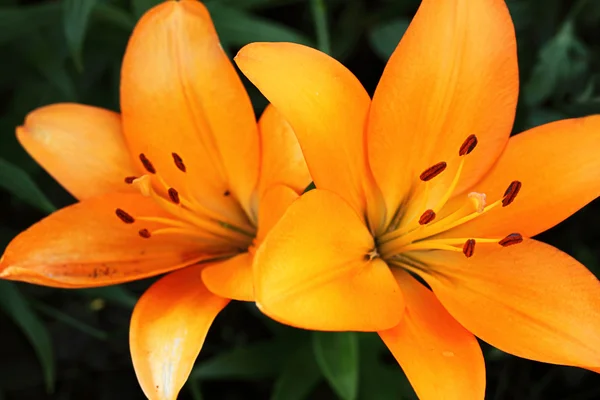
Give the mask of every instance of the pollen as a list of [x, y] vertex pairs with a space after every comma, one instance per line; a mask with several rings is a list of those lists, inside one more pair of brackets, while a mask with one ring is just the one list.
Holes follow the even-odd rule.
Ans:
[[504, 247], [505, 247], [521, 243], [523, 239], [522, 235], [518, 233], [511, 233], [497, 243]]
[[123, 210], [119, 208], [118, 207], [115, 211], [115, 213], [120, 220], [127, 224], [131, 224], [135, 222], [135, 219], [129, 214]]
[[140, 229], [138, 232], [139, 236], [143, 238], [147, 239], [151, 237], [151, 234], [149, 230], [145, 228], [144, 229]]
[[124, 178], [124, 182], [127, 184], [132, 184], [137, 177], [133, 176], [129, 176]]
[[477, 137], [474, 134], [470, 134], [465, 140], [461, 146], [459, 150], [459, 156], [463, 156], [469, 154], [474, 150], [478, 143]]
[[469, 239], [464, 243], [462, 251], [464, 255], [468, 258], [469, 258], [473, 256], [476, 243], [475, 239]]
[[505, 207], [509, 205], [513, 202], [520, 190], [522, 185], [520, 181], [513, 181], [506, 190], [503, 197], [502, 202], [502, 206]]
[[442, 161], [430, 167], [423, 171], [420, 175], [420, 179], [425, 182], [430, 180], [434, 178], [440, 174], [446, 169], [447, 165], [447, 163]]
[[185, 165], [182, 159], [178, 154], [173, 152], [172, 155], [174, 162], [176, 166], [180, 171], [185, 172], [187, 170]]
[[170, 198], [173, 203], [178, 204], [180, 203], [180, 199], [179, 194], [177, 190], [173, 188], [169, 188], [168, 191], [169, 198]]
[[419, 224], [421, 225], [425, 225], [431, 222], [435, 219], [436, 215], [436, 214], [433, 210], [429, 209], [422, 214], [419, 220]]
[[152, 163], [150, 161], [145, 155], [144, 153], [140, 153], [139, 158], [144, 167], [148, 172], [152, 174], [156, 174], [156, 170]]

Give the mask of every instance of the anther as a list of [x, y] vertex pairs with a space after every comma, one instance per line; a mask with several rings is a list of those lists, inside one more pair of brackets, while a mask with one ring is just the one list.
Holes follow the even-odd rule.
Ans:
[[129, 224], [131, 224], [135, 222], [135, 219], [129, 214], [123, 210], [119, 208], [118, 207], [115, 211], [115, 213], [119, 219], [121, 219], [124, 223]]
[[224, 190], [226, 191], [222, 194], [225, 196], [229, 196], [230, 195], [230, 191], [228, 190]]
[[476, 242], [475, 239], [468, 239], [463, 246], [462, 250], [464, 255], [468, 258], [469, 258], [473, 255], [475, 247]]
[[183, 172], [186, 172], [186, 167], [182, 159], [178, 154], [173, 152], [172, 155], [174, 162], [177, 168]]
[[170, 188], [169, 187], [168, 192], [169, 197], [173, 203], [177, 204], [181, 203], [180, 202], [179, 194], [176, 189], [172, 188]]
[[147, 157], [142, 153], [140, 153], [139, 158], [143, 165], [146, 170], [150, 173], [155, 174], [156, 172], [156, 170], [153, 165]]
[[463, 156], [469, 154], [474, 150], [478, 143], [477, 137], [473, 134], [470, 134], [465, 140], [461, 146], [459, 150], [459, 156]]
[[423, 171], [420, 175], [420, 179], [423, 181], [428, 181], [434, 178], [440, 174], [445, 170], [447, 166], [446, 162], [442, 161], [430, 167]]
[[129, 176], [124, 178], [124, 182], [127, 184], [132, 184], [137, 177], [133, 176]]
[[429, 209], [422, 214], [419, 220], [419, 224], [421, 225], [425, 225], [429, 223], [435, 219], [436, 215], [436, 214], [433, 210]]
[[505, 247], [521, 243], [523, 239], [522, 235], [518, 233], [511, 233], [503, 239], [498, 242], [501, 246]]
[[520, 181], [513, 181], [506, 190], [503, 197], [502, 202], [502, 206], [505, 207], [509, 205], [513, 202], [520, 190], [522, 185]]
[[144, 229], [140, 229], [138, 232], [139, 236], [143, 238], [147, 239], [151, 237], [151, 234], [149, 230], [145, 228]]

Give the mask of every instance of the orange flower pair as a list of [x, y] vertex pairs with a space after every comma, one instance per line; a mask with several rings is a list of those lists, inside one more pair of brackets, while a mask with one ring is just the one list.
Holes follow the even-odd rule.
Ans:
[[[372, 101], [357, 79], [337, 61], [313, 49], [289, 43], [255, 43], [243, 48], [235, 59], [239, 67], [275, 106], [264, 113], [257, 133], [248, 99], [220, 47], [206, 11], [198, 2], [165, 3], [149, 12], [136, 27], [124, 60], [122, 86], [122, 123], [114, 113], [72, 105], [53, 106], [33, 112], [18, 133], [23, 145], [81, 202], [54, 214], [14, 239], [0, 263], [0, 277], [54, 286], [79, 287], [123, 282], [202, 263], [167, 275], [150, 288], [135, 308], [131, 329], [132, 358], [143, 389], [150, 399], [175, 399], [195, 359], [211, 321], [229, 299], [253, 300], [264, 313], [282, 322], [307, 329], [377, 331], [404, 370], [420, 398], [482, 399], [485, 391], [485, 365], [475, 335], [506, 352], [534, 360], [600, 370], [600, 283], [588, 270], [565, 253], [530, 238], [565, 219], [600, 194], [600, 161], [596, 155], [600, 137], [600, 116], [566, 120], [538, 127], [509, 139], [518, 95], [518, 76], [514, 28], [503, 0], [425, 0], [386, 68]], [[309, 178], [291, 131], [278, 112], [288, 121], [296, 134], [317, 189], [294, 201]]]

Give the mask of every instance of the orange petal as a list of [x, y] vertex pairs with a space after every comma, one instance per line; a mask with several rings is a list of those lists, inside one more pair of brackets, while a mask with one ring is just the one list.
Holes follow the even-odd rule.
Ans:
[[300, 193], [310, 184], [311, 178], [298, 141], [290, 125], [273, 106], [269, 105], [264, 111], [259, 121], [261, 157], [261, 164], [259, 182], [259, 198], [262, 198], [266, 190], [276, 185], [285, 185]]
[[242, 71], [259, 89], [291, 125], [303, 150], [312, 178], [318, 188], [333, 191], [348, 201], [361, 215], [365, 209], [364, 181], [368, 178], [364, 142], [364, 128], [370, 103], [368, 94], [354, 75], [337, 61], [323, 53], [305, 46], [289, 43], [254, 43], [244, 47], [234, 59]]
[[111, 192], [126, 192], [134, 190], [124, 182], [125, 177], [138, 175], [139, 171], [132, 164], [121, 130], [121, 122], [118, 114], [104, 109], [77, 104], [63, 104], [51, 105], [39, 108], [28, 114], [23, 126], [17, 128], [17, 137], [27, 152], [67, 190], [79, 200]]
[[468, 0], [423, 0], [418, 11], [388, 63], [374, 96], [369, 118], [368, 137], [369, 160], [376, 180], [385, 196], [388, 210], [396, 210], [419, 176], [425, 169], [441, 161], [448, 162], [448, 170], [434, 181], [444, 191], [458, 165], [458, 150], [468, 136], [475, 133], [479, 141], [477, 148], [468, 157], [457, 191], [471, 186], [490, 168], [506, 144], [513, 122], [518, 94], [518, 74], [515, 33], [510, 16], [503, 0], [472, 1]]
[[[121, 102], [125, 134], [135, 157], [143, 152], [169, 185], [183, 191], [186, 187], [185, 183], [186, 175], [176, 168], [172, 153], [179, 155], [186, 166], [188, 178], [193, 181], [191, 188], [206, 207], [230, 217], [244, 218], [236, 200], [248, 211], [252, 193], [257, 182], [259, 165], [257, 125], [249, 98], [234, 68], [222, 48], [207, 10], [199, 1], [168, 1], [152, 9], [141, 18], [132, 35], [123, 62], [121, 86]], [[233, 196], [222, 196], [229, 191]]]
[[516, 231], [526, 236], [534, 236], [556, 225], [596, 198], [600, 193], [600, 159], [597, 154], [600, 143], [600, 115], [592, 117], [564, 120], [540, 126], [511, 138], [507, 148], [489, 174], [470, 190], [485, 193], [492, 202], [501, 197], [511, 181], [518, 180], [523, 184], [513, 203], [506, 207], [500, 207], [468, 223], [446, 233], [445, 236], [472, 237], [503, 237]]
[[529, 239], [520, 244], [504, 248], [497, 245], [480, 245], [470, 259], [460, 253], [446, 252], [433, 252], [421, 254], [420, 259], [428, 264], [431, 272], [422, 275], [445, 308], [466, 328], [480, 338], [503, 351], [529, 359], [558, 364], [587, 367], [600, 367], [600, 282], [583, 266], [574, 259], [551, 246]]
[[403, 318], [397, 327], [378, 333], [386, 344], [404, 371], [420, 399], [458, 399], [484, 399], [486, 381], [484, 359], [478, 343], [474, 336], [456, 321], [437, 300], [434, 294], [405, 272], [395, 269], [394, 274], [405, 298], [406, 308]]
[[151, 400], [175, 400], [186, 380], [201, 349], [207, 333], [215, 317], [226, 305], [229, 301], [211, 293], [203, 284], [201, 277], [202, 265], [176, 271], [162, 278], [150, 287], [137, 303], [132, 316], [130, 332], [130, 346], [134, 368], [140, 384], [146, 396]]
[[151, 199], [135, 194], [115, 193], [88, 199], [57, 211], [20, 234], [9, 244], [0, 262], [0, 278], [23, 281], [41, 285], [60, 287], [90, 287], [114, 284], [153, 276], [234, 251], [221, 244], [187, 239], [181, 236], [169, 236], [157, 235], [146, 239], [137, 234], [140, 229], [155, 230], [160, 224], [138, 221], [127, 225], [114, 214], [118, 207], [136, 219], [143, 216], [162, 217], [166, 216]]
[[270, 188], [263, 196], [260, 201], [260, 204], [258, 220], [258, 230], [256, 238], [256, 244], [257, 248], [261, 244], [265, 237], [271, 230], [284, 214], [292, 203], [300, 197], [297, 192], [289, 187], [282, 185], [277, 185]]
[[224, 298], [242, 301], [254, 301], [254, 295], [252, 269], [252, 264], [253, 256], [246, 252], [231, 258], [224, 261], [214, 263], [206, 267], [202, 272], [202, 279], [207, 288], [213, 293]]
[[379, 257], [369, 262], [369, 254], [374, 248], [374, 242], [368, 229], [349, 205], [333, 192], [317, 189], [307, 193], [291, 205], [289, 209], [266, 237], [255, 256], [254, 270], [256, 303], [262, 311], [273, 318], [287, 324], [307, 329], [333, 330], [374, 331], [393, 327], [400, 321], [403, 307], [402, 295], [387, 265]]

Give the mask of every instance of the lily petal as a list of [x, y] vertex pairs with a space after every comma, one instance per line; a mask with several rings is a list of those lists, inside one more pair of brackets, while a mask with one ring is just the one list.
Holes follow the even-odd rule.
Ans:
[[[446, 232], [443, 236], [474, 237], [503, 237], [514, 232], [518, 232], [525, 236], [534, 236], [556, 225], [596, 198], [600, 193], [600, 159], [597, 154], [600, 143], [600, 115], [583, 118], [564, 120], [540, 126], [511, 138], [507, 147], [497, 163], [485, 178], [470, 190], [487, 194], [492, 201], [501, 197], [510, 183], [515, 180], [521, 181], [522, 186], [517, 197], [509, 206], [496, 209], [450, 231]], [[465, 198], [453, 199], [460, 203]]]
[[256, 247], [258, 247], [263, 241], [265, 237], [286, 212], [291, 204], [300, 197], [294, 189], [283, 185], [277, 185], [270, 188], [263, 196], [260, 201], [260, 206], [258, 220], [258, 230], [256, 238]]
[[447, 162], [448, 170], [433, 182], [444, 192], [458, 167], [459, 149], [469, 135], [475, 134], [479, 141], [476, 149], [468, 156], [457, 192], [474, 184], [492, 165], [506, 144], [513, 124], [518, 94], [518, 69], [514, 28], [504, 0], [473, 1], [469, 0], [423, 0], [418, 11], [388, 63], [376, 90], [369, 117], [368, 140], [369, 161], [376, 181], [384, 194], [388, 210], [396, 210], [424, 170], [441, 161]]
[[202, 279], [206, 287], [214, 294], [226, 298], [241, 301], [254, 301], [254, 296], [252, 267], [253, 255], [247, 252], [237, 255], [227, 260], [210, 264], [202, 272]]
[[[146, 13], [136, 25], [124, 57], [121, 84], [121, 102], [125, 135], [136, 160], [142, 152], [168, 184], [181, 192], [194, 191], [195, 196], [204, 206], [233, 220], [245, 220], [244, 212], [239, 208], [238, 201], [248, 211], [250, 207], [252, 193], [257, 182], [259, 165], [257, 125], [249, 98], [233, 66], [223, 50], [207, 10], [199, 1], [169, 1], [157, 6]], [[181, 157], [188, 171], [184, 174], [175, 165], [173, 153]], [[193, 185], [186, 186], [186, 180], [193, 181]]]
[[333, 191], [346, 200], [362, 215], [365, 209], [364, 181], [368, 176], [364, 143], [364, 129], [370, 102], [369, 96], [357, 78], [341, 64], [324, 53], [302, 45], [289, 43], [253, 43], [242, 48], [235, 58], [237, 65], [277, 109], [290, 124], [297, 136], [313, 180], [318, 188]]
[[130, 192], [135, 189], [125, 183], [124, 178], [131, 176], [137, 176], [139, 172], [131, 161], [121, 129], [120, 116], [116, 113], [100, 108], [77, 104], [62, 103], [38, 108], [27, 115], [24, 126], [18, 127], [16, 132], [19, 142], [35, 160], [67, 190], [76, 198], [83, 199], [112, 192]]
[[285, 185], [300, 193], [310, 184], [311, 178], [301, 149], [297, 139], [290, 125], [272, 105], [268, 105], [264, 111], [259, 121], [261, 160], [260, 174], [258, 187], [260, 199], [264, 196], [265, 191], [276, 185]]
[[600, 283], [595, 276], [574, 259], [549, 245], [529, 239], [520, 244], [504, 248], [497, 245], [480, 245], [471, 258], [465, 258], [461, 253], [431, 252], [420, 256], [421, 260], [429, 265], [430, 272], [422, 275], [446, 309], [466, 328], [478, 337], [503, 351], [525, 358], [550, 363], [586, 367], [600, 367]]
[[332, 330], [373, 331], [391, 328], [399, 322], [403, 307], [402, 295], [387, 265], [379, 258], [369, 260], [369, 254], [374, 250], [374, 243], [369, 231], [348, 203], [332, 192], [317, 189], [307, 193], [292, 204], [281, 219], [266, 237], [256, 254], [254, 265], [255, 293], [257, 305], [265, 314], [286, 324], [307, 329]]
[[179, 236], [156, 235], [149, 238], [142, 238], [137, 231], [141, 229], [153, 230], [162, 226], [156, 223], [138, 221], [128, 224], [120, 220], [114, 213], [118, 207], [134, 218], [143, 216], [164, 217], [164, 212], [150, 199], [138, 194], [113, 194], [88, 199], [57, 211], [20, 234], [9, 244], [0, 262], [0, 278], [23, 281], [40, 285], [69, 288], [102, 286], [140, 279], [171, 271], [200, 261], [230, 254], [233, 250], [215, 240], [204, 243]]
[[380, 337], [386, 344], [404, 371], [418, 396], [421, 400], [452, 399], [483, 399], [485, 394], [486, 377], [484, 359], [479, 345], [475, 337], [454, 319], [437, 300], [434, 294], [402, 270], [394, 269], [394, 274], [404, 296], [406, 307], [403, 318], [397, 326], [391, 329], [379, 332]]
[[204, 342], [207, 333], [215, 317], [227, 305], [228, 300], [212, 294], [203, 284], [201, 277], [202, 266], [194, 266], [174, 272], [162, 278], [150, 287], [139, 300], [132, 315], [130, 333], [130, 347], [135, 371], [145, 395], [151, 400], [175, 400], [179, 392], [187, 379]]

